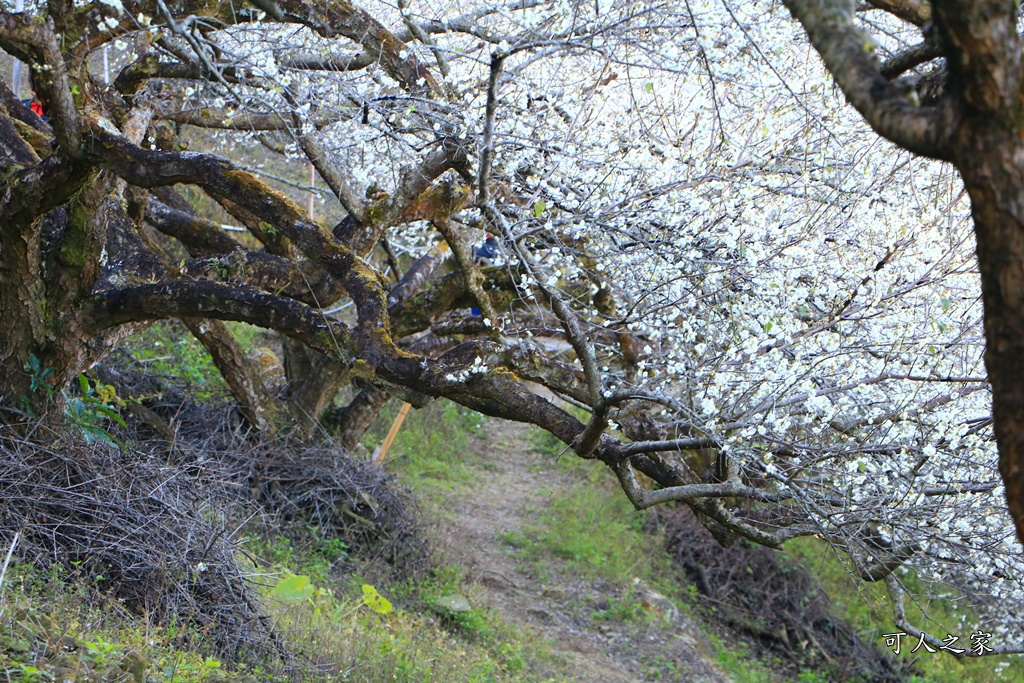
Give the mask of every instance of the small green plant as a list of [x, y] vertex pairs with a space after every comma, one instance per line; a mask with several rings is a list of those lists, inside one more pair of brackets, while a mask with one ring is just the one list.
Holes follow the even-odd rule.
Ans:
[[54, 368], [42, 368], [38, 357], [30, 353], [28, 359], [28, 363], [24, 366], [24, 370], [30, 374], [30, 391], [34, 393], [42, 389], [48, 398], [52, 398], [52, 387], [47, 380], [52, 374]]
[[23, 682], [21, 683], [39, 683], [43, 681], [48, 681], [53, 679], [52, 675], [34, 666], [24, 663], [14, 663], [14, 666], [17, 667], [17, 673], [21, 679], [15, 679]]
[[274, 567], [308, 575], [313, 583], [326, 584], [331, 578], [331, 569], [337, 563], [345, 561], [349, 556], [349, 546], [340, 538], [324, 536], [319, 527], [311, 526], [305, 528], [309, 536], [299, 533], [295, 541], [288, 537], [278, 534], [272, 537], [252, 535], [246, 537], [244, 543], [248, 551]]
[[191, 656], [179, 651], [163, 669], [163, 678], [166, 683], [190, 683], [202, 681], [220, 681], [226, 678], [220, 660], [210, 656]]
[[285, 572], [268, 593], [272, 598], [285, 602], [301, 602], [312, 599], [317, 589], [311, 582], [309, 576], [294, 574], [290, 572]]
[[367, 584], [362, 584], [363, 603], [372, 610], [378, 614], [383, 615], [390, 614], [393, 610], [393, 606], [387, 599], [380, 595], [374, 586]]
[[31, 417], [37, 418], [38, 414], [35, 409], [33, 397], [40, 392], [44, 394], [47, 402], [52, 402], [53, 396], [53, 388], [47, 379], [53, 374], [53, 368], [43, 368], [39, 359], [35, 354], [29, 353], [28, 361], [22, 368], [29, 374], [30, 380], [29, 395], [21, 395], [15, 400], [18, 407]]
[[776, 683], [778, 680], [774, 674], [762, 664], [749, 655], [747, 643], [724, 643], [712, 634], [710, 638], [716, 652], [716, 660], [721, 670], [729, 676], [734, 683]]
[[597, 620], [624, 622], [651, 621], [651, 615], [632, 594], [628, 594], [622, 597], [608, 599], [608, 606], [603, 609], [594, 610], [592, 616]]
[[64, 412], [68, 421], [78, 429], [87, 443], [102, 442], [117, 447], [117, 443], [110, 434], [102, 425], [108, 419], [123, 427], [125, 423], [116, 410], [123, 403], [117, 396], [113, 387], [102, 383], [97, 380], [91, 380], [81, 372], [78, 376], [80, 395], [67, 397]]
[[98, 666], [104, 666], [108, 661], [108, 657], [115, 651], [122, 648], [124, 646], [105, 641], [102, 636], [97, 634], [93, 640], [83, 642], [88, 654], [89, 659]]
[[[103, 425], [108, 419], [123, 427], [125, 423], [118, 413], [118, 408], [124, 404], [118, 397], [114, 388], [97, 380], [90, 380], [85, 374], [79, 373], [78, 378], [79, 394], [72, 395], [62, 389], [63, 406], [63, 414], [69, 425], [76, 427], [87, 443], [102, 442], [117, 447], [117, 443]], [[24, 369], [30, 376], [30, 391], [32, 395], [43, 393], [47, 403], [54, 403], [53, 388], [48, 380], [52, 376], [53, 368], [44, 368], [36, 354], [30, 354]], [[38, 416], [31, 396], [21, 396], [18, 401], [22, 409], [34, 418]]]
[[295, 571], [296, 551], [291, 539], [281, 535], [277, 535], [270, 539], [264, 539], [257, 537], [248, 538], [246, 544], [255, 552], [273, 565]]
[[329, 562], [334, 562], [348, 558], [348, 546], [343, 540], [336, 538], [325, 538], [318, 535], [319, 530], [314, 527], [309, 529], [315, 540], [315, 544], [314, 553]]
[[179, 654], [170, 665], [166, 666], [163, 671], [163, 676], [167, 683], [187, 683], [193, 681], [223, 680], [225, 676], [222, 666], [222, 662], [212, 657], [195, 658], [191, 657], [187, 658]]

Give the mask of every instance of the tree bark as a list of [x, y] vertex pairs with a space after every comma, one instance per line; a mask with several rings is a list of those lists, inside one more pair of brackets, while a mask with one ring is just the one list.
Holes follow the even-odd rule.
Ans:
[[[0, 251], [0, 326], [0, 400], [7, 402], [25, 402], [41, 413], [51, 401], [50, 389], [63, 386], [101, 356], [102, 352], [91, 335], [84, 330], [82, 312], [78, 306], [61, 305], [53, 299], [68, 295], [48, 287], [43, 275], [45, 261], [49, 261], [52, 282], [63, 280], [68, 270], [75, 271], [78, 265], [65, 267], [59, 253], [50, 259], [41, 254], [41, 233], [72, 233], [67, 212], [60, 209], [31, 224], [28, 230], [2, 232], [3, 247]], [[31, 356], [39, 366], [37, 370], [26, 370]], [[39, 384], [45, 373], [45, 386]], [[59, 401], [59, 392], [52, 395]], [[34, 374], [36, 388], [32, 390]]]
[[1000, 469], [1005, 486], [1008, 506], [1016, 525], [1018, 537], [1024, 539], [1024, 142], [1016, 131], [1001, 126], [990, 117], [979, 116], [962, 124], [956, 139], [956, 162], [971, 200], [982, 286], [986, 342], [985, 362], [992, 388], [994, 427], [1000, 455]]
[[206, 348], [239, 404], [239, 408], [247, 421], [258, 430], [273, 433], [278, 427], [283, 408], [280, 402], [266, 390], [256, 368], [224, 323], [217, 321], [183, 317], [182, 321], [189, 330]]
[[340, 440], [343, 447], [349, 451], [353, 450], [381, 411], [389, 398], [388, 393], [375, 386], [369, 385], [356, 395], [348, 405], [332, 408], [324, 412], [321, 419], [322, 425], [327, 432], [337, 436]]

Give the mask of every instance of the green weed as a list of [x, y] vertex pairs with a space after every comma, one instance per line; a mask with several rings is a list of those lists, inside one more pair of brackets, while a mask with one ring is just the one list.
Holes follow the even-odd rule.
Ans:
[[327, 561], [347, 557], [345, 545], [320, 537], [319, 530], [310, 527], [308, 541], [277, 536], [264, 539], [250, 537], [247, 542], [249, 552], [270, 565], [256, 568], [257, 573], [279, 572], [278, 578], [267, 587], [267, 608], [281, 630], [288, 633], [294, 648], [321, 653], [320, 672], [335, 680], [371, 683], [396, 680], [413, 682], [443, 680], [458, 683], [498, 683], [537, 680], [530, 669], [544, 652], [501, 621], [492, 611], [478, 607], [451, 615], [438, 608], [441, 597], [464, 592], [465, 572], [460, 566], [439, 566], [425, 576], [393, 585], [370, 586], [354, 575], [338, 579], [322, 569]]
[[122, 608], [109, 609], [91, 587], [72, 577], [66, 571], [53, 569], [43, 573], [30, 565], [20, 564], [9, 568], [3, 588], [4, 603], [0, 608], [0, 673], [9, 680], [30, 683], [46, 681], [119, 681], [156, 680], [171, 683], [204, 683], [208, 681], [236, 679], [242, 672], [226, 672], [217, 658], [186, 647], [186, 643], [200, 641], [195, 630], [178, 626], [156, 626], [128, 618]]
[[[865, 583], [851, 576], [842, 558], [817, 538], [804, 537], [787, 543], [786, 551], [798, 559], [808, 570], [817, 575], [823, 587], [836, 606], [839, 616], [849, 621], [866, 641], [884, 646], [883, 634], [895, 631], [889, 598], [883, 586]], [[900, 657], [912, 657], [922, 673], [913, 683], [989, 683], [996, 680], [1014, 683], [1024, 683], [1024, 663], [1019, 656], [972, 658], [959, 659], [942, 652], [924, 655], [909, 653], [916, 641], [911, 639], [909, 647], [902, 648]], [[908, 620], [922, 625], [927, 632], [943, 637], [948, 633], [960, 636], [957, 646], [968, 642], [970, 632], [984, 626], [970, 611], [957, 606], [956, 597], [951, 590], [938, 594], [931, 590], [911, 571], [900, 578], [915, 597], [904, 601]]]
[[777, 683], [780, 681], [768, 666], [760, 662], [750, 655], [746, 643], [724, 643], [717, 637], [711, 634], [710, 639], [716, 654], [716, 661], [720, 669], [735, 683]]
[[205, 347], [177, 321], [160, 321], [131, 336], [121, 347], [138, 363], [145, 366], [148, 372], [156, 376], [174, 377], [176, 384], [180, 385], [186, 392], [200, 400], [227, 394], [227, 387]]
[[641, 531], [647, 514], [635, 511], [623, 495], [600, 484], [577, 483], [547, 502], [535, 527], [525, 531], [506, 534], [505, 541], [519, 549], [521, 556], [534, 559], [542, 553], [549, 553], [565, 561], [573, 570], [593, 578], [601, 578], [627, 586], [634, 577], [651, 579], [657, 565], [659, 570], [667, 569], [665, 554], [654, 537]]
[[[304, 653], [301, 668], [273, 660], [246, 666], [224, 662], [209, 652], [191, 649], [199, 639], [191, 629], [173, 625], [161, 627], [129, 619], [122, 609], [105, 609], [90, 588], [67, 578], [65, 570], [43, 573], [27, 565], [10, 566], [4, 584], [5, 607], [0, 607], [0, 679], [25, 683], [98, 680], [121, 681], [145, 680], [163, 683], [193, 683], [273, 681], [350, 681], [354, 683], [426, 683], [439, 680], [454, 683], [529, 683], [542, 680], [534, 670], [536, 658], [522, 634], [514, 632], [486, 610], [475, 609], [452, 620], [392, 607], [393, 591], [353, 582], [318, 586], [307, 575], [288, 573], [269, 586], [265, 609], [283, 639], [281, 643], [293, 653]], [[273, 538], [267, 547], [301, 571], [311, 554], [325, 552], [325, 547], [298, 550], [291, 544]], [[427, 591], [451, 590], [461, 582], [462, 573], [450, 569], [426, 584]], [[65, 655], [53, 656], [55, 644], [68, 649]], [[339, 551], [328, 544], [326, 552]]]
[[[433, 402], [424, 409], [410, 411], [402, 425], [388, 454], [386, 466], [399, 474], [406, 483], [425, 499], [435, 498], [447, 491], [472, 483], [474, 475], [468, 465], [479, 461], [470, 445], [483, 431], [486, 421], [484, 416], [451, 402], [442, 400]], [[363, 441], [369, 449], [380, 445], [400, 408], [396, 401], [381, 414]]]

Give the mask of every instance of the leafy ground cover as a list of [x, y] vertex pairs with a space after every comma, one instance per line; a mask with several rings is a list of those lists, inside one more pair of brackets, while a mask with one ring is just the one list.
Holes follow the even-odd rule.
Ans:
[[270, 680], [404, 682], [447, 681], [473, 683], [534, 680], [525, 669], [526, 656], [512, 633], [499, 631], [501, 626], [483, 616], [445, 624], [438, 615], [393, 607], [390, 601], [367, 584], [315, 585], [307, 577], [278, 569], [264, 593], [267, 612], [290, 655], [280, 661], [245, 665], [223, 661], [195, 646], [203, 635], [188, 627], [148, 625], [114, 605], [97, 602], [90, 586], [59, 575], [41, 576], [33, 568], [18, 565], [8, 573], [0, 622], [3, 676], [12, 681], [159, 681], [163, 683], [198, 683], [202, 681], [237, 681], [241, 683]]

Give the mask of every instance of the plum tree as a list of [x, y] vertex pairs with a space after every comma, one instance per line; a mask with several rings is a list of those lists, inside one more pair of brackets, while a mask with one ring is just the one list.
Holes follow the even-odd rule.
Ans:
[[[579, 456], [605, 463], [637, 508], [672, 502], [687, 505], [723, 544], [740, 538], [777, 548], [798, 536], [819, 535], [843, 551], [861, 579], [887, 582], [900, 628], [922, 635], [903, 615], [900, 567], [982, 597], [1007, 636], [995, 652], [1018, 652], [1012, 616], [1021, 598], [1021, 549], [1009, 520], [1024, 521], [1021, 464], [1022, 252], [1017, 8], [973, 0], [937, 3], [788, 0], [795, 22], [777, 5], [545, 0], [466, 6], [254, 0], [252, 7], [184, 0], [51, 2], [0, 13], [0, 48], [27, 64], [46, 122], [20, 100], [19, 84], [2, 84], [0, 118], [0, 398], [32, 397], [42, 367], [56, 389], [154, 319], [177, 318], [207, 347], [248, 421], [258, 429], [327, 429], [352, 446], [392, 394], [418, 406], [442, 396], [488, 415], [531, 423], [553, 433]], [[242, 321], [281, 333], [287, 387], [272, 392], [224, 321]], [[278, 182], [282, 161], [312, 166], [331, 192], [332, 224], [320, 224], [296, 203], [303, 188]], [[474, 258], [487, 233], [496, 236], [496, 258]], [[101, 74], [101, 49], [115, 68], [109, 80]], [[205, 195], [221, 214], [184, 196]], [[225, 232], [221, 217], [244, 229]]]

